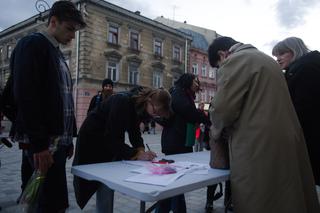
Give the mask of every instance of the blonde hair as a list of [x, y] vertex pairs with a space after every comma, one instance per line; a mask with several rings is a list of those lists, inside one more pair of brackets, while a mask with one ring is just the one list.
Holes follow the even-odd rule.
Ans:
[[279, 42], [273, 47], [272, 51], [272, 55], [274, 56], [281, 55], [288, 52], [292, 52], [293, 53], [293, 57], [290, 63], [294, 62], [296, 60], [309, 52], [311, 52], [310, 51], [305, 44], [302, 39], [295, 37], [289, 37]]

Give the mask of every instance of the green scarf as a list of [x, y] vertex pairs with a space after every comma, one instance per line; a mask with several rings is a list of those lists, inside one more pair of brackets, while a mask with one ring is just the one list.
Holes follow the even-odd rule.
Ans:
[[195, 124], [189, 123], [187, 123], [186, 134], [186, 142], [185, 146], [190, 147], [192, 147], [195, 143], [195, 130], [196, 132]]

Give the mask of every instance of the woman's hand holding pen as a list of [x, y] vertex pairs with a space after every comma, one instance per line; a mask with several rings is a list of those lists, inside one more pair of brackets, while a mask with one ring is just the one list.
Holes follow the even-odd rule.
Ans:
[[151, 161], [155, 158], [157, 157], [156, 153], [152, 151], [151, 150], [149, 146], [148, 145], [147, 143], [146, 146], [148, 150], [149, 151], [144, 152], [144, 151], [139, 152], [137, 158], [137, 160], [142, 160]]
[[143, 151], [139, 153], [137, 157], [137, 160], [140, 160], [151, 161], [155, 158], [157, 157], [156, 153], [152, 152], [153, 151], [149, 151], [143, 152]]

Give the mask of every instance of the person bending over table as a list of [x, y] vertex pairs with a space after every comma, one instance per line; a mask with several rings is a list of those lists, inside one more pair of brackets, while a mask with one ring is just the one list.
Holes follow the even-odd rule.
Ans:
[[[120, 92], [111, 96], [98, 105], [86, 118], [80, 129], [77, 141], [75, 155], [73, 165], [79, 165], [115, 161], [124, 159], [129, 160], [153, 160], [157, 155], [151, 151], [145, 151], [143, 141], [140, 130], [139, 125], [143, 120], [155, 117], [168, 117], [170, 113], [170, 109], [171, 97], [168, 91], [161, 89], [152, 89], [144, 87], [137, 87], [127, 92]], [[75, 176], [73, 182], [77, 203], [82, 210], [88, 201], [98, 188], [100, 184], [94, 181], [88, 181], [79, 177]], [[128, 132], [131, 147], [125, 143], [125, 132]]]

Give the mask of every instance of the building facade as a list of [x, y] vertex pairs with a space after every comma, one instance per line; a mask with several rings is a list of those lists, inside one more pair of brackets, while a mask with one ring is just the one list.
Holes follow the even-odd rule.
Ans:
[[[101, 86], [103, 78], [110, 78], [115, 82], [114, 91], [120, 91], [127, 90], [137, 85], [159, 88], [158, 87], [170, 88], [175, 80], [188, 69], [188, 63], [185, 56], [189, 50], [191, 41], [191, 37], [182, 32], [152, 20], [141, 15], [140, 12], [133, 12], [104, 1], [83, 0], [74, 1], [83, 12], [87, 27], [76, 34], [76, 38], [68, 45], [61, 47], [63, 53], [71, 71], [74, 84], [74, 91], [76, 114], [78, 126], [80, 125], [86, 116], [88, 106], [92, 96], [96, 95]], [[47, 22], [48, 10], [40, 16], [36, 15], [1, 32], [0, 33], [0, 48], [1, 52], [0, 65], [1, 86], [3, 87], [10, 73], [9, 68], [10, 55], [16, 44], [20, 38], [30, 33], [40, 31], [44, 29]]]
[[217, 80], [216, 75], [216, 69], [212, 68], [209, 63], [208, 58], [207, 50], [210, 44], [213, 40], [219, 36], [215, 31], [208, 29], [188, 24], [185, 22], [180, 22], [172, 20], [163, 17], [159, 17], [155, 19], [155, 20], [168, 26], [175, 28], [184, 33], [192, 37], [191, 45], [188, 53], [188, 72], [192, 73], [198, 76], [201, 84], [202, 91], [197, 94], [196, 101], [196, 105], [201, 102], [205, 102], [205, 108], [207, 111], [211, 99], [214, 95], [216, 91]]

